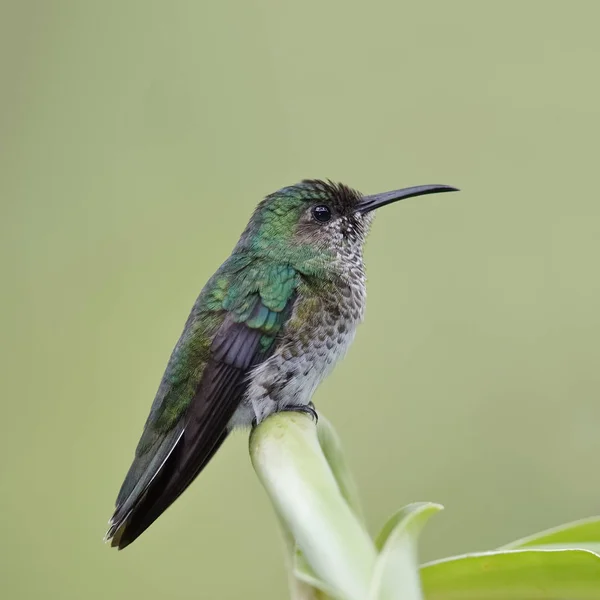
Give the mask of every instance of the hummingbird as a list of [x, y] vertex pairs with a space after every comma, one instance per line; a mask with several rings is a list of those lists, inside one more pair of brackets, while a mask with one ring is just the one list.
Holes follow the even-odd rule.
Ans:
[[266, 196], [258, 205], [230, 256], [207, 282], [193, 306], [182, 333], [170, 357], [135, 452], [135, 456], [118, 495], [106, 538], [114, 548], [124, 549], [143, 533], [180, 495], [201, 472], [234, 428], [254, 426], [277, 411], [301, 411], [318, 418], [311, 400], [316, 388], [350, 346], [365, 310], [366, 279], [362, 250], [376, 209], [400, 200], [426, 194], [459, 191], [447, 185], [423, 185], [367, 196], [342, 184], [319, 180], [305, 180]]

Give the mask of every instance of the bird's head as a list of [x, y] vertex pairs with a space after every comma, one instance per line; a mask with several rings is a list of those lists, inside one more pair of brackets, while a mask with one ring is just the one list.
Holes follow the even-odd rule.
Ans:
[[366, 196], [344, 185], [320, 180], [305, 180], [295, 185], [283, 188], [265, 198], [257, 207], [238, 245], [238, 250], [244, 249], [264, 254], [286, 253], [295, 249], [319, 251], [335, 255], [356, 253], [361, 251], [376, 209], [403, 199], [426, 194], [457, 191], [456, 188], [445, 185], [427, 185], [412, 187]]

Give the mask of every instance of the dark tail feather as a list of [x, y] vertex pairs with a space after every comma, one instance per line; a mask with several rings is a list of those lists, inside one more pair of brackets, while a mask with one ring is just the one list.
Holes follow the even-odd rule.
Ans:
[[247, 369], [254, 357], [258, 363], [263, 357], [245, 353], [246, 347], [251, 347], [255, 354], [258, 341], [262, 334], [260, 330], [249, 328], [240, 323], [234, 323], [224, 331], [223, 336], [213, 342], [215, 358], [210, 360], [205, 367], [200, 383], [186, 411], [181, 433], [165, 461], [141, 481], [145, 487], [141, 489], [142, 484], [136, 484], [125, 500], [125, 493], [121, 493], [106, 539], [112, 539], [112, 545], [122, 549], [129, 545], [159, 517], [183, 492], [206, 465], [227, 437], [229, 423], [240, 403], [246, 386]]
[[175, 449], [173, 453], [144, 496], [126, 519], [118, 528], [111, 541], [111, 546], [122, 550], [138, 538], [183, 492], [208, 463], [227, 437], [229, 431], [225, 430], [217, 437], [211, 450], [187, 481], [177, 480], [178, 466], [184, 445]]

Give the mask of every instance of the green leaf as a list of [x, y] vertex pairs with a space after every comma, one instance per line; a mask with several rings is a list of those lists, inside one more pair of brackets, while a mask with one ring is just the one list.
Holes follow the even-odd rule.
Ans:
[[429, 503], [414, 503], [403, 508], [392, 516], [385, 524], [376, 540], [376, 546], [380, 552], [375, 568], [375, 572], [369, 596], [370, 600], [421, 600], [422, 597], [417, 557], [417, 538], [422, 528], [428, 519], [443, 508], [441, 505]]
[[[364, 519], [355, 482], [344, 458], [341, 441], [332, 425], [323, 415], [319, 413], [317, 432], [318, 440], [322, 451], [337, 482], [340, 492], [359, 520], [364, 523]], [[325, 600], [335, 597], [336, 591], [316, 575], [299, 548], [294, 544], [292, 575], [302, 584], [296, 585], [291, 582], [293, 600], [309, 600], [313, 598], [317, 600]]]
[[[363, 600], [367, 597], [377, 556], [374, 544], [346, 501], [320, 446], [315, 423], [306, 415], [290, 412], [282, 412], [270, 416], [252, 430], [250, 441], [250, 453], [254, 468], [287, 530], [293, 537], [316, 578], [311, 584], [342, 600]], [[317, 582], [324, 582], [324, 586], [317, 586]]]
[[308, 577], [300, 576], [296, 568], [297, 561], [301, 554], [291, 533], [283, 520], [279, 518], [286, 548], [286, 563], [288, 575], [288, 584], [291, 600], [330, 600], [331, 597], [324, 593], [320, 587], [313, 585], [318, 582], [321, 586], [325, 586], [324, 582], [319, 582], [306, 563]]
[[501, 547], [500, 549], [511, 549], [529, 547], [537, 547], [544, 546], [578, 548], [589, 549], [598, 553], [600, 546], [600, 517], [596, 516], [585, 519], [579, 520], [537, 533], [515, 541]]
[[600, 556], [584, 550], [555, 550], [521, 549], [473, 554], [449, 558], [424, 565], [421, 571], [421, 580], [426, 600], [597, 600], [600, 596]]
[[313, 597], [320, 600], [326, 600], [329, 598], [338, 598], [336, 590], [316, 575], [306, 560], [299, 548], [296, 548], [294, 563], [293, 568], [293, 573], [296, 578], [305, 585], [314, 590]]
[[413, 503], [402, 508], [392, 515], [383, 526], [376, 539], [375, 543], [378, 553], [382, 551], [390, 536], [394, 531], [399, 532], [398, 526], [401, 525], [404, 529], [409, 528], [418, 535], [423, 526], [429, 517], [443, 509], [442, 505], [431, 503]]
[[364, 523], [364, 519], [357, 489], [354, 479], [347, 465], [343, 452], [341, 441], [335, 430], [331, 424], [324, 416], [319, 413], [319, 419], [317, 429], [318, 439], [322, 450], [336, 479], [342, 495], [359, 520]]

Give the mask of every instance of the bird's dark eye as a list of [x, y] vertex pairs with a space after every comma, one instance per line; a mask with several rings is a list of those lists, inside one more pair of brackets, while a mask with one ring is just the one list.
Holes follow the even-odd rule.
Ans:
[[315, 219], [320, 222], [326, 222], [330, 220], [332, 215], [331, 216], [331, 211], [329, 207], [325, 205], [317, 205], [312, 210], [312, 214]]

